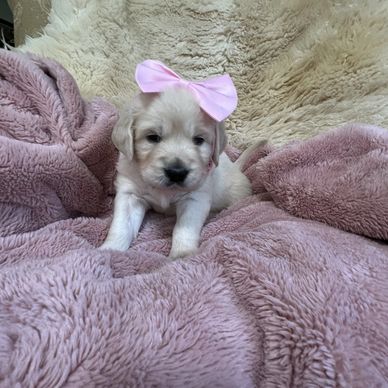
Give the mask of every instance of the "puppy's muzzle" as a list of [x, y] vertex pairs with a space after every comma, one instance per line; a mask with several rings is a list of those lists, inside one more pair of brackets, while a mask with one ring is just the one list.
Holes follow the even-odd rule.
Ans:
[[176, 160], [176, 161], [168, 166], [164, 169], [164, 173], [171, 183], [175, 183], [180, 184], [184, 183], [185, 180], [190, 171], [184, 165], [181, 160]]

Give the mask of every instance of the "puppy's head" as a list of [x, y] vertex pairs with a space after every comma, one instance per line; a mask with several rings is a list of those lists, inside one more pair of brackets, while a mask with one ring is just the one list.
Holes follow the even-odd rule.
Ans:
[[187, 90], [183, 88], [171, 88], [160, 94], [141, 94], [136, 97], [129, 112], [125, 112], [127, 119], [121, 118], [121, 124], [116, 126], [113, 132], [112, 137], [114, 144], [130, 160], [134, 159], [138, 164], [143, 180], [152, 187], [175, 189], [182, 191], [192, 191], [199, 187], [207, 176], [210, 163], [218, 164], [218, 158], [226, 146], [226, 138], [223, 123], [217, 123], [201, 110], [194, 96]]

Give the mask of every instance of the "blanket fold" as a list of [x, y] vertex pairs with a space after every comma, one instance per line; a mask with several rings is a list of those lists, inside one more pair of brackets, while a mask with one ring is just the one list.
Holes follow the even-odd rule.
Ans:
[[388, 202], [386, 169], [388, 139], [383, 128], [353, 125], [275, 150], [268, 146], [255, 150], [243, 168], [254, 186], [254, 195], [211, 217], [203, 228], [200, 248], [196, 255], [173, 262], [168, 260], [174, 218], [149, 212], [134, 245], [126, 252], [102, 251], [95, 248], [104, 240], [110, 221], [110, 192], [116, 155], [108, 139], [117, 115], [112, 107], [101, 100], [86, 102], [80, 98], [73, 80], [58, 64], [34, 57], [0, 51], [0, 66], [0, 386], [67, 387], [100, 386], [153, 387], [255, 387], [259, 386], [380, 387], [388, 385], [388, 245], [373, 239], [386, 239]]
[[296, 142], [273, 152], [258, 164], [255, 171], [277, 205], [296, 216], [320, 221], [344, 230], [374, 238], [388, 240], [388, 132], [384, 129], [372, 126], [352, 124], [317, 136], [304, 142]]
[[114, 107], [101, 99], [95, 99], [89, 103], [83, 101], [73, 78], [64, 68], [52, 60], [0, 50], [0, 179], [2, 183], [0, 187], [0, 217], [2, 221], [0, 228], [0, 235], [6, 235], [34, 230], [55, 221], [81, 214], [95, 216], [109, 210], [111, 203], [112, 181], [117, 154], [110, 140], [110, 133], [117, 118], [117, 114]]

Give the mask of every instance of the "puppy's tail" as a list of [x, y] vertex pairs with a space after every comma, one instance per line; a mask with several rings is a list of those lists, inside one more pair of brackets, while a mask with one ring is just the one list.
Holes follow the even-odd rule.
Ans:
[[239, 168], [241, 171], [255, 154], [257, 154], [257, 151], [264, 147], [268, 144], [268, 140], [264, 139], [262, 139], [257, 141], [252, 145], [250, 146], [244, 151], [242, 153], [236, 161], [235, 163]]

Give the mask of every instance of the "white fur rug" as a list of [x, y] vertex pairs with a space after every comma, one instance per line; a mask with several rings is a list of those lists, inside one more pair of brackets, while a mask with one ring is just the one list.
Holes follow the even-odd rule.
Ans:
[[146, 58], [159, 59], [187, 78], [197, 79], [229, 71], [235, 82], [239, 95], [239, 107], [228, 123], [229, 134], [234, 145], [244, 147], [260, 137], [269, 138], [276, 143], [283, 143], [293, 138], [304, 138], [347, 122], [364, 122], [388, 127], [388, 2], [384, 0], [290, 0], [286, 1], [276, 0], [170, 0], [166, 1], [144, 0], [135, 1], [115, 0], [53, 0], [49, 21], [41, 37], [27, 40], [22, 49], [45, 55], [56, 59], [69, 69], [78, 82], [84, 96], [103, 96], [119, 104], [122, 99], [130, 97], [136, 90], [133, 77], [135, 65]]

